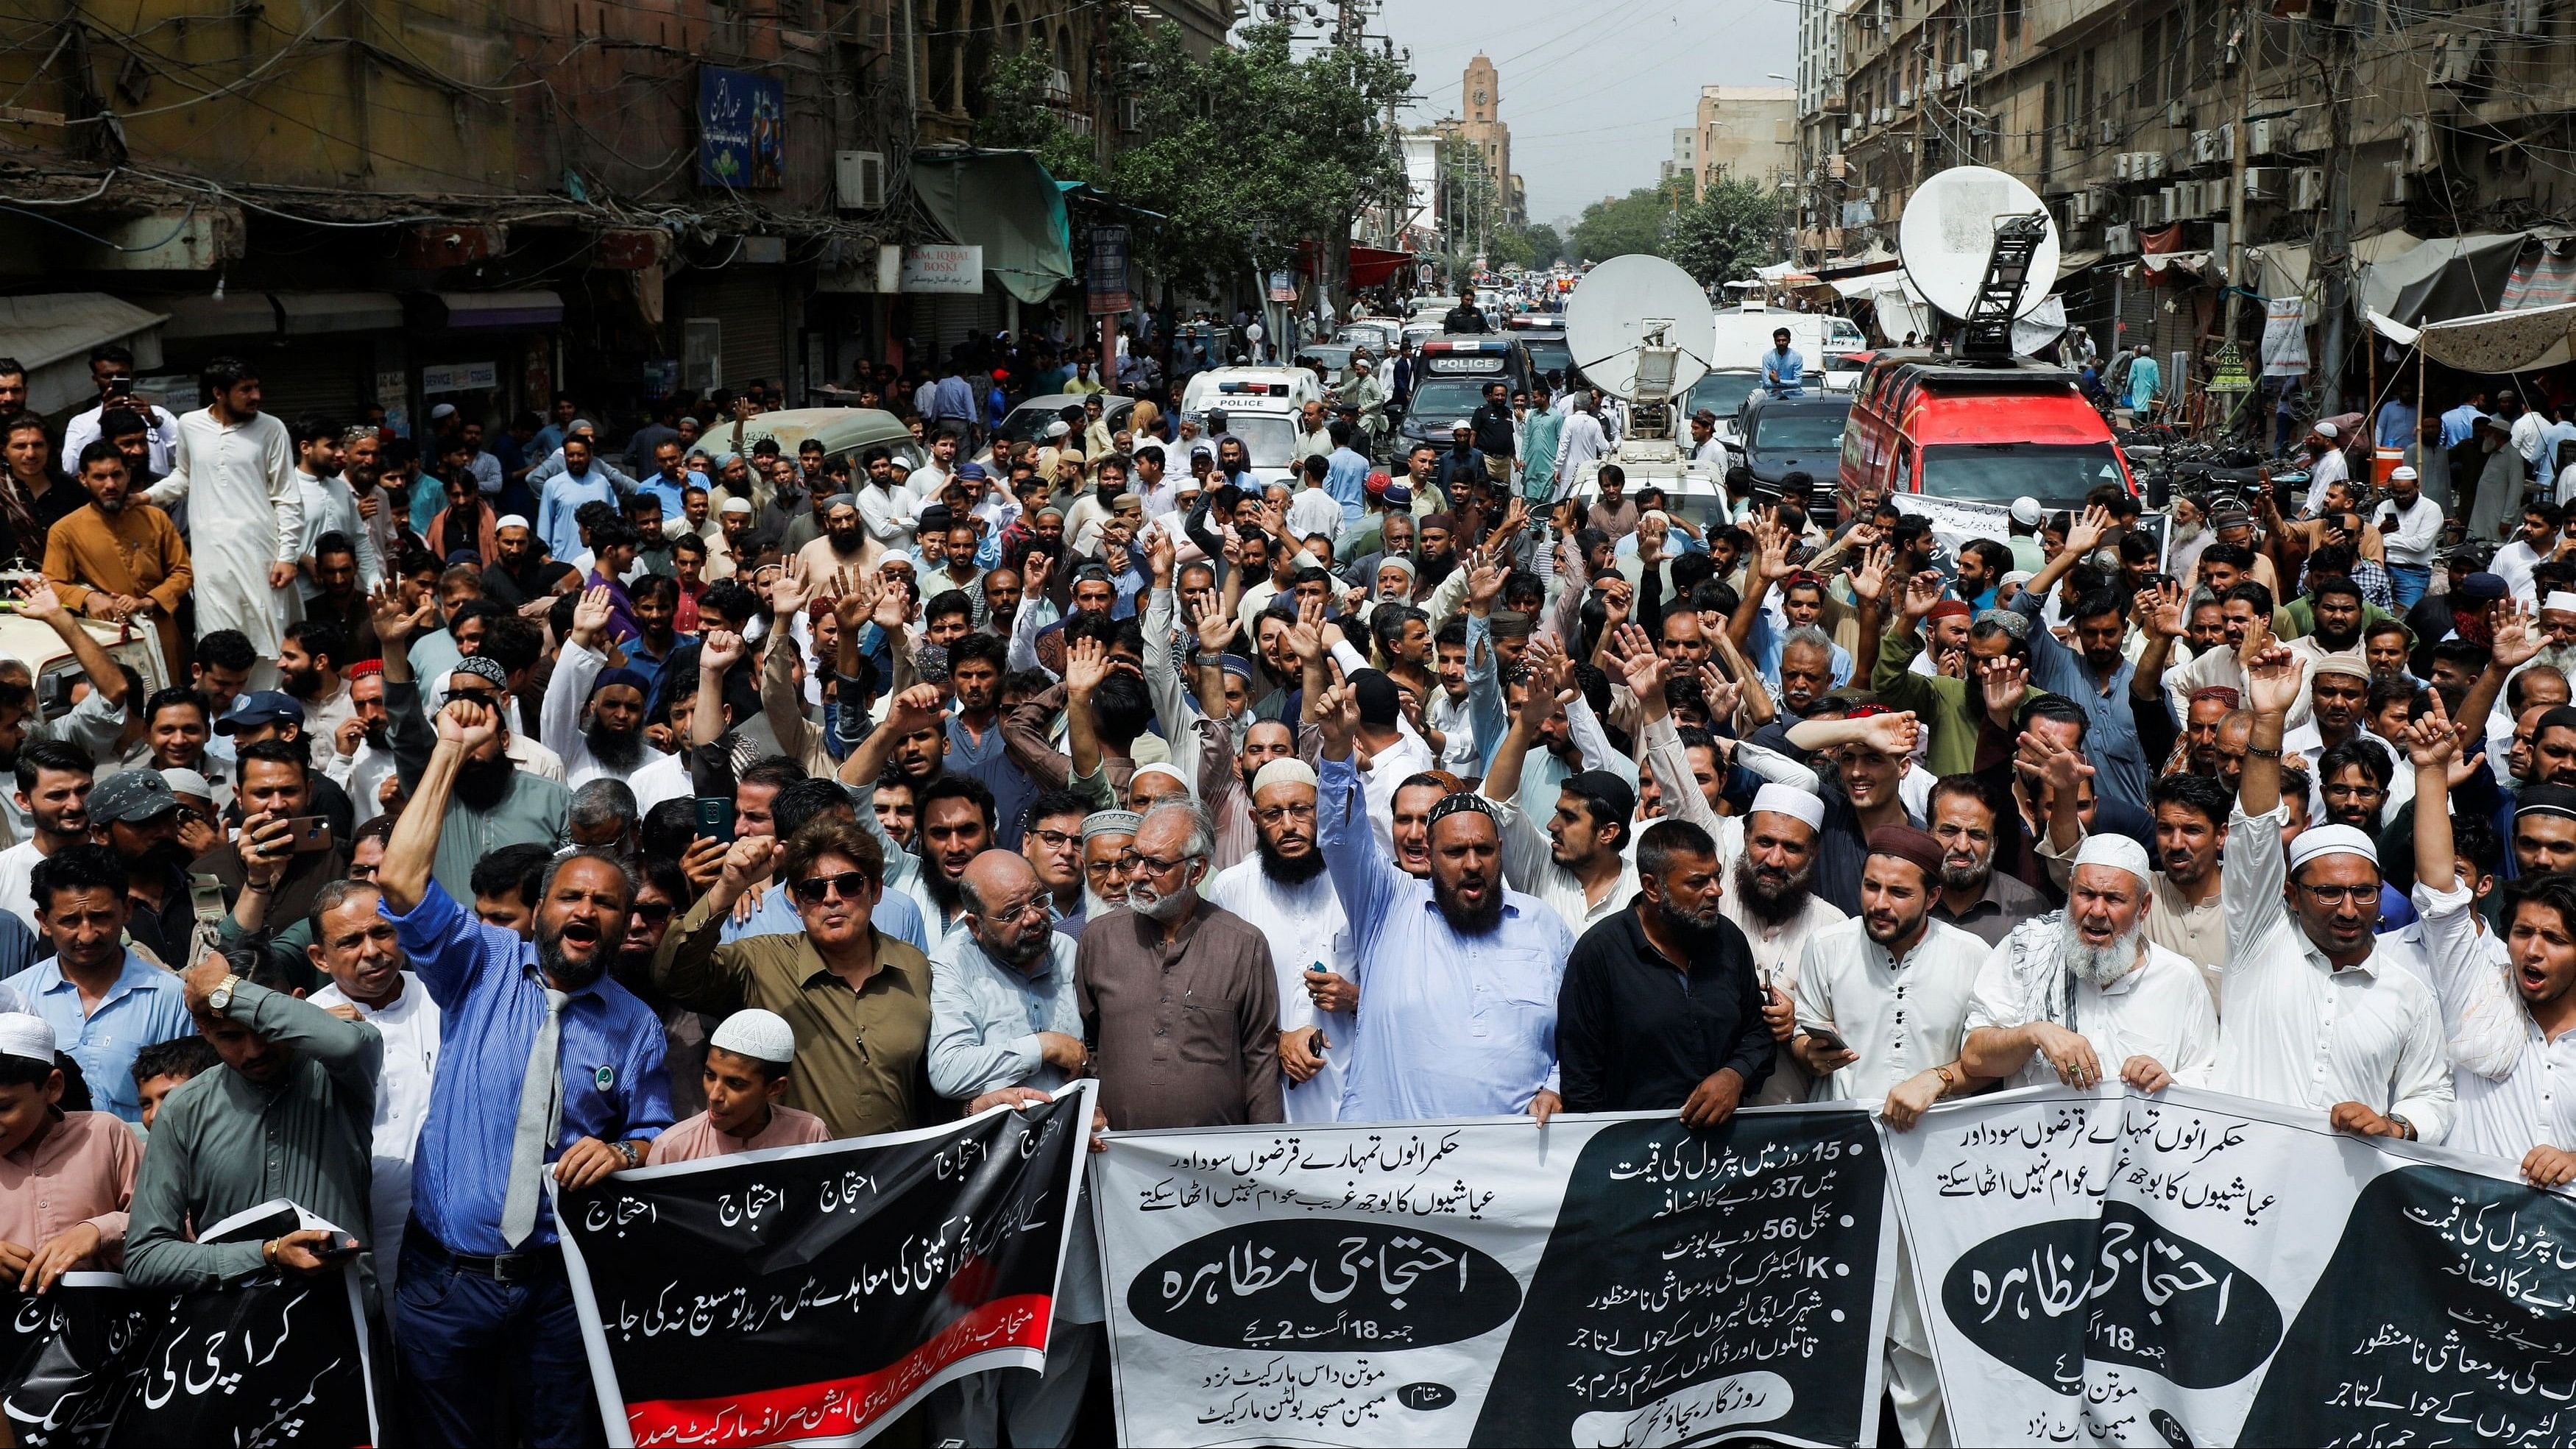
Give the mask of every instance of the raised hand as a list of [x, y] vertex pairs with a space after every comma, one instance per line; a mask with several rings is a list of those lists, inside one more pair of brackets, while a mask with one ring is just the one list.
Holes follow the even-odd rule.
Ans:
[[2429, 709], [2401, 730], [2398, 738], [2412, 763], [2419, 768], [2448, 764], [2459, 752], [2460, 741], [2450, 722], [2438, 695], [2434, 695]]
[[801, 612], [811, 596], [812, 584], [802, 560], [791, 560], [790, 564], [773, 583], [771, 589], [771, 604], [774, 615], [787, 619]]
[[1795, 570], [1789, 557], [1793, 542], [1786, 530], [1768, 520], [1756, 522], [1754, 529], [1757, 548], [1756, 572], [1763, 583], [1775, 584]]
[[[21, 598], [19, 612], [27, 617], [51, 624], [66, 616], [66, 611], [55, 590], [49, 582], [39, 578], [29, 582]], [[102, 596], [93, 591], [93, 600]]]
[[1347, 684], [1328, 685], [1318, 693], [1312, 706], [1316, 722], [1323, 735], [1322, 753], [1325, 757], [1338, 760], [1349, 758], [1358, 723], [1358, 710], [1355, 693]]
[[1633, 587], [1623, 577], [1609, 577], [1602, 582], [1607, 627], [1619, 627], [1629, 619], [1633, 606]]
[[[891, 730], [897, 739], [923, 731], [941, 723], [944, 718], [944, 700], [938, 685], [915, 685], [895, 696], [889, 703], [882, 728]], [[1099, 652], [1100, 640], [1081, 641], [1095, 647], [1094, 651]]]
[[1577, 696], [1572, 684], [1571, 666], [1560, 644], [1553, 637], [1533, 637], [1524, 654], [1524, 663], [1529, 671], [1528, 691], [1522, 709], [1523, 720], [1534, 730], [1561, 707]]
[[1864, 747], [1884, 755], [1909, 757], [1915, 748], [1919, 732], [1919, 723], [1915, 713], [1908, 711], [1873, 715], [1862, 721], [1859, 743]]
[[2138, 591], [2133, 601], [2133, 616], [2145, 621], [2152, 631], [2167, 638], [2179, 638], [2185, 633], [2184, 596], [2178, 583], [2167, 582], [2150, 589]]
[[2112, 517], [2107, 507], [2096, 505], [2087, 508], [2079, 518], [2072, 521], [2066, 539], [2066, 549], [2080, 557], [2097, 549], [2113, 525]]
[[871, 619], [881, 630], [890, 635], [896, 634], [908, 623], [912, 611], [910, 598], [906, 590], [880, 577], [877, 581], [878, 590], [877, 601], [871, 613]]
[[572, 621], [572, 638], [588, 647], [596, 648], [600, 637], [609, 625], [613, 613], [612, 596], [608, 587], [602, 585], [585, 589], [576, 605]]
[[741, 634], [726, 630], [710, 629], [701, 636], [700, 667], [702, 674], [722, 674], [743, 658], [747, 649]]
[[1222, 610], [1218, 593], [1212, 589], [1201, 591], [1193, 596], [1196, 618], [1195, 629], [1200, 649], [1208, 653], [1221, 653], [1235, 638], [1239, 628], [1237, 621]]
[[1743, 686], [1726, 675], [1714, 662], [1700, 665], [1698, 672], [1710, 724], [1714, 727], [1732, 719], [1741, 706], [1744, 692]]
[[1470, 569], [1468, 586], [1467, 607], [1472, 613], [1488, 614], [1499, 599], [1509, 572], [1496, 561], [1481, 559]]
[[1067, 649], [1065, 671], [1063, 676], [1068, 702], [1079, 701], [1087, 705], [1093, 694], [1111, 672], [1105, 642], [1096, 638], [1086, 638], [1075, 642]]
[[1024, 598], [1038, 597], [1044, 590], [1052, 563], [1051, 557], [1041, 553], [1030, 553], [1024, 557], [1022, 570]]
[[1907, 582], [1903, 611], [1907, 622], [1918, 625], [1941, 600], [1944, 590], [1941, 576], [1935, 571], [1926, 570], [1913, 575]]
[[773, 836], [738, 837], [726, 850], [719, 875], [720, 885], [729, 893], [738, 897], [753, 883], [766, 877], [770, 872], [775, 855], [776, 842]]
[[[389, 648], [397, 647], [409, 639], [426, 619], [429, 600], [425, 598], [419, 610], [403, 598], [400, 585], [391, 582], [378, 586], [369, 596], [369, 608], [372, 622], [379, 641]], [[551, 599], [544, 601], [551, 607]]]
[[835, 569], [832, 582], [834, 612], [844, 639], [855, 640], [858, 632], [868, 621], [880, 600], [882, 591], [873, 578], [864, 575], [854, 581], [846, 569]]
[[2538, 654], [2545, 641], [2542, 631], [2537, 628], [2535, 611], [2509, 598], [2496, 605], [2491, 646], [2491, 663], [2496, 667], [2508, 671], [2518, 668]]
[[1322, 599], [1300, 600], [1297, 622], [1289, 628], [1287, 638], [1291, 648], [1302, 663], [1312, 664], [1321, 658], [1326, 651], [1324, 609]]
[[498, 731], [498, 715], [494, 710], [477, 701], [457, 698], [440, 710], [435, 723], [435, 732], [441, 743], [456, 743], [469, 755], [496, 738]]
[[2284, 716], [2297, 700], [2306, 676], [2306, 662], [2272, 640], [2268, 630], [2259, 625], [2249, 630], [2239, 655], [2248, 680], [2247, 705], [2259, 715]]
[[1145, 541], [1152, 581], [1154, 587], [1169, 587], [1174, 571], [1177, 549], [1170, 529], [1159, 523], [1148, 529]]
[[[1665, 688], [1671, 667], [1655, 650], [1648, 648], [1629, 653], [1620, 661], [1626, 684], [1645, 709], [1649, 718], [1659, 717], [1666, 709]], [[1716, 717], [1712, 703], [1712, 718]]]
[[1855, 597], [1874, 604], [1882, 598], [1892, 557], [1892, 549], [1886, 546], [1868, 549], [1860, 566], [1852, 572], [1852, 586]]

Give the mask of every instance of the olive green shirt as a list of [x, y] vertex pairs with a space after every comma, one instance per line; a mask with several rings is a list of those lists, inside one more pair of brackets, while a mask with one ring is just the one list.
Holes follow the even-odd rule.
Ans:
[[711, 898], [702, 900], [671, 927], [653, 961], [654, 985], [674, 1003], [720, 1017], [745, 1008], [764, 1008], [784, 1018], [795, 1031], [796, 1056], [782, 1104], [821, 1116], [835, 1138], [896, 1132], [945, 1118], [927, 1081], [927, 1050], [931, 1021], [931, 967], [920, 950], [870, 927], [878, 966], [855, 990], [829, 970], [804, 932], [749, 936], [726, 945], [720, 940], [726, 913], [711, 909]]
[[[1974, 772], [1979, 725], [1984, 716], [1983, 690], [1972, 681], [1913, 672], [1910, 666], [1925, 646], [1922, 632], [1901, 619], [1884, 633], [1870, 683], [1877, 702], [1893, 710], [1913, 712], [1927, 733], [1925, 762], [1935, 778]], [[2035, 688], [2025, 687], [2024, 703], [2041, 692]]]
[[225, 1065], [201, 1073], [171, 1093], [160, 1106], [132, 1197], [123, 1272], [134, 1287], [191, 1291], [257, 1272], [263, 1266], [259, 1242], [198, 1243], [192, 1231], [277, 1198], [287, 1199], [374, 1247], [370, 1201], [375, 1089], [383, 1054], [382, 1037], [374, 1025], [342, 1020], [316, 1005], [245, 982], [236, 986], [225, 1015], [294, 1055], [279, 1082], [263, 1086]]

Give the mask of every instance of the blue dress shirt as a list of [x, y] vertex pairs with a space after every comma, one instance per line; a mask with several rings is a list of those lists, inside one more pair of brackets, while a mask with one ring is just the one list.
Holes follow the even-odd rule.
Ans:
[[1507, 889], [1500, 925], [1484, 936], [1460, 936], [1441, 914], [1430, 884], [1397, 870], [1378, 845], [1353, 762], [1326, 758], [1320, 762], [1319, 825], [1321, 849], [1355, 938], [1354, 960], [1362, 995], [1357, 1041], [1350, 1045], [1340, 1121], [1410, 1121], [1525, 1113], [1538, 1090], [1557, 1090], [1556, 999], [1573, 936], [1555, 910], [1533, 897]]
[[69, 1054], [79, 1066], [97, 1109], [109, 1111], [131, 1124], [141, 1122], [141, 1102], [130, 1071], [136, 1055], [147, 1046], [196, 1033], [196, 1026], [185, 1005], [182, 979], [127, 950], [119, 976], [95, 1011], [84, 1014], [78, 987], [64, 977], [59, 960], [51, 959], [9, 980], [12, 987], [31, 1002], [34, 1012], [53, 1028], [59, 1049]]
[[1804, 358], [1794, 348], [1784, 349], [1776, 347], [1762, 354], [1761, 376], [1764, 387], [1773, 395], [1791, 397], [1803, 395]]
[[[440, 1061], [415, 1155], [413, 1217], [451, 1251], [485, 1256], [514, 1251], [499, 1234], [521, 1085], [547, 1002], [533, 943], [476, 920], [434, 882], [408, 915], [380, 906], [440, 1012]], [[663, 1024], [650, 1009], [613, 979], [605, 977], [568, 995], [559, 1015], [560, 1122], [547, 1162], [585, 1136], [614, 1141], [655, 1137], [674, 1121], [668, 1098]], [[557, 1241], [549, 1202], [541, 1197], [536, 1234], [521, 1249]]]
[[1327, 457], [1328, 470], [1323, 487], [1343, 508], [1345, 526], [1355, 525], [1361, 519], [1365, 507], [1367, 479], [1371, 470], [1369, 458], [1349, 447], [1337, 447]]
[[595, 465], [579, 476], [566, 472], [545, 482], [535, 530], [554, 559], [568, 563], [580, 558], [584, 552], [575, 516], [582, 504], [597, 500], [616, 506], [619, 501], [615, 487], [601, 469]]
[[[2066, 697], [2084, 710], [2089, 719], [2083, 747], [2097, 767], [2097, 789], [2103, 802], [2119, 801], [2140, 814], [2148, 814], [2148, 763], [2137, 729], [2130, 689], [2136, 663], [2124, 656], [2109, 678], [2097, 684], [2080, 654], [2059, 641], [2041, 618], [2042, 598], [2026, 588], [2016, 596], [2011, 607], [2030, 620], [2031, 682], [2043, 690]], [[2160, 700], [2147, 707], [2163, 708]]]

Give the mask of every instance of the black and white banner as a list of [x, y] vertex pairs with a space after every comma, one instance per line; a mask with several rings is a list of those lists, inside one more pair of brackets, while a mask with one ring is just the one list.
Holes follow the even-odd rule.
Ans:
[[1424, 1124], [1322, 1124], [1114, 1135], [1093, 1168], [1123, 1443], [1133, 1445], [1667, 1444], [1743, 1435], [1796, 1445], [1874, 1441], [1881, 1353], [1895, 1257], [1878, 1132], [1863, 1110], [1839, 1106], [1749, 1110], [1715, 1132], [1692, 1132], [1668, 1114], [1560, 1117], [1542, 1131], [1524, 1117]]
[[961, 1123], [897, 1134], [748, 1153], [617, 1174], [591, 1189], [557, 1194], [556, 1210], [602, 1414], [613, 1445], [863, 1444], [932, 1387], [965, 1374], [1003, 1368], [1042, 1369], [1087, 1141], [1094, 1092], [1087, 1082], [1023, 1113], [997, 1109]]
[[1912, 1134], [1888, 1134], [1890, 1168], [1956, 1443], [2229, 1444], [2564, 1443], [2576, 1437], [2576, 1201], [2519, 1183], [2513, 1163], [2331, 1132], [2324, 1115], [2175, 1087], [2157, 1096], [2042, 1088], [1977, 1099], [1931, 1112]]
[[[45, 1449], [174, 1445], [349, 1446], [381, 1442], [374, 1407], [375, 1383], [355, 1262], [312, 1276], [268, 1270], [212, 1290], [176, 1295], [131, 1289], [116, 1273], [71, 1273], [45, 1295], [20, 1294], [13, 1282], [0, 1286], [0, 1309], [9, 1315], [0, 1339], [0, 1409], [17, 1444]], [[202, 1231], [205, 1242], [261, 1241], [303, 1228], [336, 1228], [279, 1200], [226, 1218]]]

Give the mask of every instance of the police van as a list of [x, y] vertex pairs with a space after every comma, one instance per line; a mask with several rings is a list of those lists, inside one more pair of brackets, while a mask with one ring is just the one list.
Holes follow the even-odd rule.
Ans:
[[1505, 383], [1507, 395], [1529, 391], [1534, 374], [1528, 348], [1520, 338], [1506, 334], [1455, 334], [1426, 339], [1416, 359], [1411, 395], [1400, 431], [1402, 450], [1425, 441], [1444, 448], [1450, 444], [1452, 425], [1470, 417], [1483, 402], [1483, 390], [1493, 382]]

